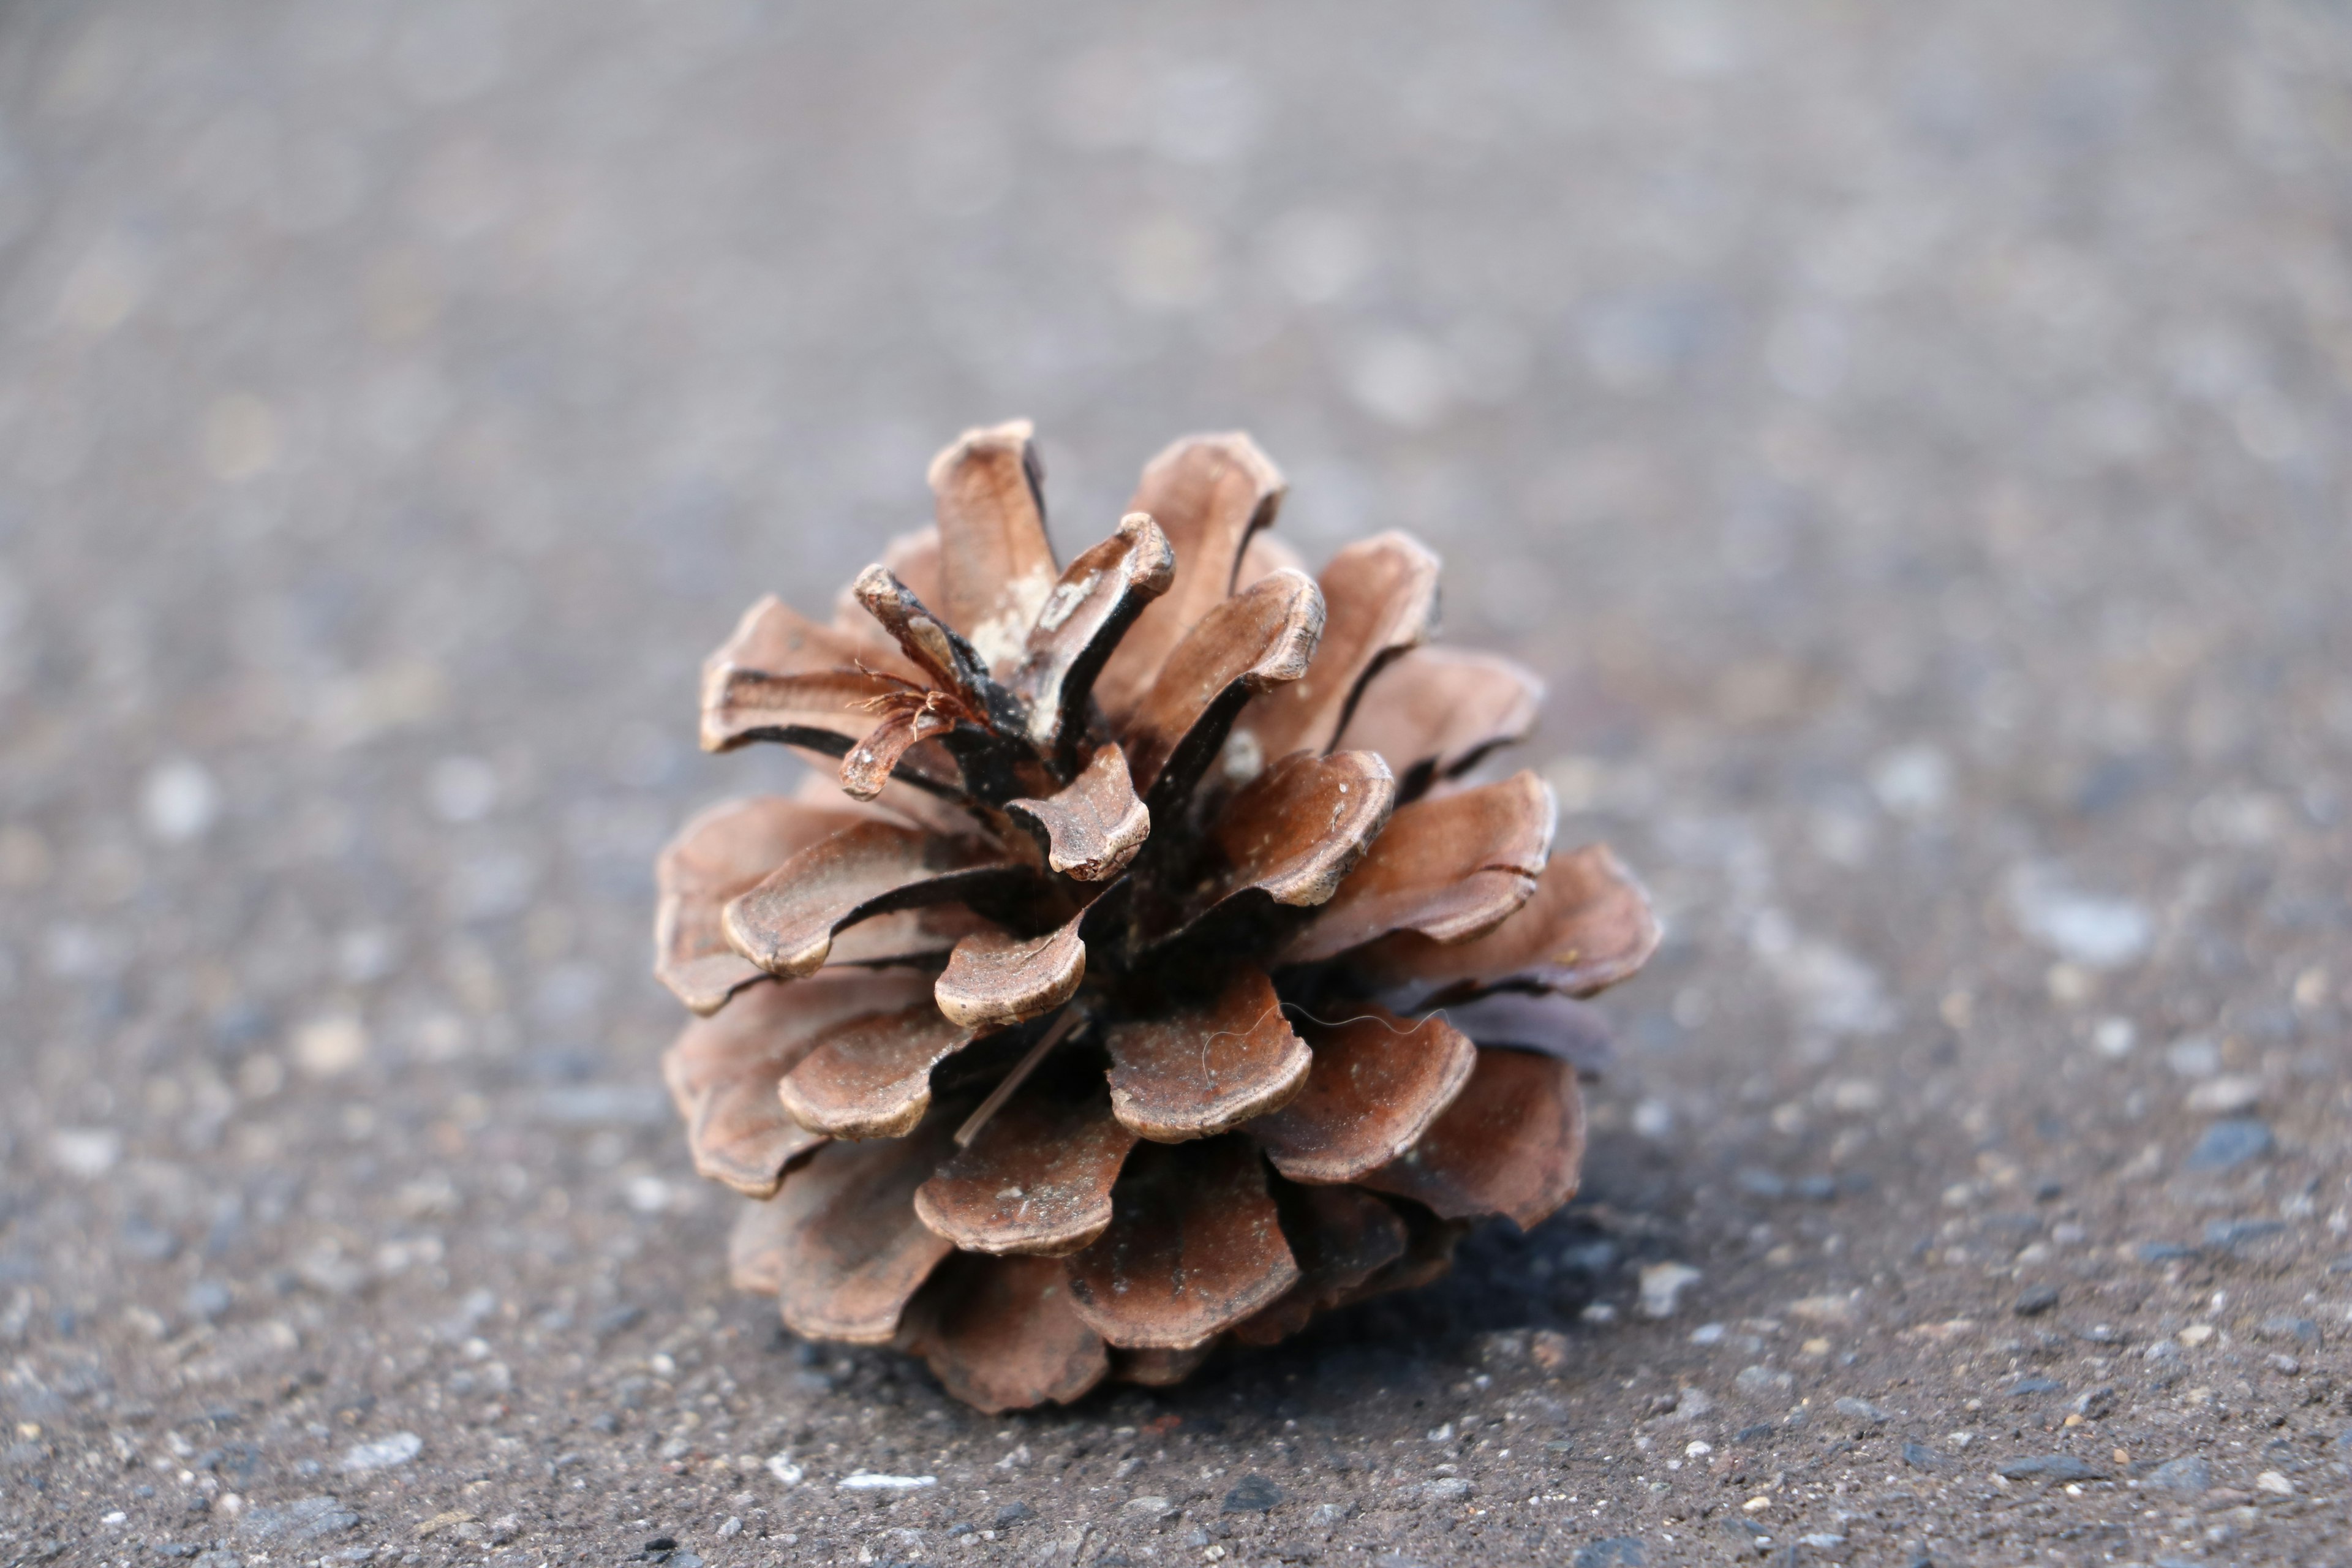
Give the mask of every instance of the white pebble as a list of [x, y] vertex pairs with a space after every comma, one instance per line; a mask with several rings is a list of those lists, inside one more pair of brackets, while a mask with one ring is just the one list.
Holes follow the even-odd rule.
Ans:
[[860, 1490], [910, 1490], [933, 1487], [939, 1484], [935, 1476], [910, 1477], [868, 1472], [860, 1472], [845, 1478], [837, 1483], [839, 1489]]
[[53, 1162], [68, 1174], [90, 1181], [105, 1174], [118, 1163], [121, 1151], [121, 1136], [117, 1131], [101, 1128], [60, 1128], [51, 1135], [50, 1150]]
[[2263, 1098], [2263, 1087], [2259, 1079], [2244, 1075], [2225, 1075], [2209, 1079], [2193, 1089], [2187, 1098], [2187, 1107], [2190, 1111], [2219, 1115], [2230, 1115], [2253, 1108]]
[[487, 760], [472, 756], [453, 756], [441, 759], [433, 765], [426, 781], [427, 800], [436, 816], [450, 824], [472, 823], [485, 818], [497, 805], [499, 790], [496, 770]]
[[160, 763], [146, 775], [141, 796], [142, 823], [152, 838], [165, 844], [189, 843], [204, 837], [217, 819], [220, 803], [218, 788], [210, 773], [196, 762], [180, 759]]
[[2144, 957], [2155, 936], [2154, 920], [2141, 905], [2128, 900], [2084, 894], [2066, 888], [2048, 869], [2021, 867], [2009, 878], [2008, 893], [2011, 911], [2021, 932], [2062, 958], [2091, 969], [2116, 969]]
[[366, 1028], [357, 1018], [341, 1013], [311, 1019], [298, 1029], [292, 1041], [292, 1053], [297, 1066], [307, 1075], [320, 1079], [342, 1076], [358, 1068], [365, 1059], [369, 1042]]
[[1702, 1278], [1701, 1271], [1685, 1264], [1671, 1261], [1643, 1266], [1640, 1272], [1639, 1289], [1642, 1310], [1649, 1317], [1660, 1319], [1672, 1316], [1677, 1309], [1681, 1293]]
[[415, 1458], [422, 1449], [422, 1438], [413, 1432], [400, 1432], [381, 1439], [359, 1444], [349, 1449], [339, 1462], [337, 1468], [345, 1473], [358, 1473], [404, 1465]]

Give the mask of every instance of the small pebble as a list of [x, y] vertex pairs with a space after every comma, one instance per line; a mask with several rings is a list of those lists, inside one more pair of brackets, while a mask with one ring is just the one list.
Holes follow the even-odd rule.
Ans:
[[1639, 1290], [1642, 1310], [1646, 1316], [1655, 1319], [1670, 1318], [1677, 1310], [1682, 1293], [1702, 1278], [1700, 1270], [1682, 1263], [1668, 1261], [1643, 1266], [1640, 1271]]
[[419, 1436], [412, 1432], [399, 1432], [384, 1438], [355, 1445], [345, 1452], [336, 1467], [344, 1473], [360, 1473], [401, 1466], [414, 1460], [422, 1450], [423, 1443]]
[[2067, 1482], [2105, 1479], [2105, 1472], [2077, 1456], [2058, 1453], [2024, 1457], [2001, 1466], [1996, 1473], [2007, 1479], [2045, 1479]]
[[1265, 1512], [1282, 1502], [1283, 1494], [1273, 1482], [1262, 1475], [1249, 1474], [1225, 1494], [1221, 1506], [1221, 1513]]
[[2184, 1497], [2197, 1497], [2210, 1489], [2211, 1474], [2209, 1463], [2200, 1457], [2189, 1456], [2174, 1459], [2158, 1466], [2147, 1477], [2147, 1485]]
[[2242, 1075], [2225, 1075], [2210, 1079], [2198, 1085], [2187, 1097], [2186, 1106], [2192, 1112], [2219, 1115], [2234, 1115], [2250, 1110], [2259, 1103], [2263, 1095], [2263, 1087], [2259, 1079]]
[[2231, 1248], [2284, 1233], [2288, 1228], [2284, 1222], [2273, 1220], [2232, 1220], [2210, 1222], [2204, 1232], [2204, 1244], [2210, 1247]]
[[2210, 1126], [2182, 1162], [2186, 1170], [2207, 1173], [2231, 1170], [2273, 1152], [2276, 1142], [2267, 1123], [2257, 1118], [2241, 1117], [2220, 1120]]
[[2275, 1315], [2264, 1320], [2259, 1330], [2265, 1339], [2291, 1339], [2306, 1345], [2316, 1345], [2320, 1338], [2318, 1326], [2315, 1319], [2287, 1315]]
[[2029, 1287], [2019, 1294], [2013, 1304], [2012, 1311], [2020, 1317], [2032, 1317], [2049, 1311], [2059, 1303], [2061, 1293], [2057, 1286], [2044, 1283]]

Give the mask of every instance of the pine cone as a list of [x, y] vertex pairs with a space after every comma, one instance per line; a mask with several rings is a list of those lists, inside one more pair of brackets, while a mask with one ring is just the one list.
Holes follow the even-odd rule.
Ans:
[[1531, 1227], [1573, 1194], [1584, 1141], [1576, 1072], [1607, 1049], [1580, 998], [1636, 971], [1659, 938], [1646, 899], [1605, 847], [1550, 858], [1555, 803], [1532, 772], [1477, 786], [1458, 780], [1494, 747], [1524, 737], [1541, 698], [1535, 677], [1504, 659], [1430, 647], [1439, 562], [1402, 532], [1348, 546], [1314, 579], [1266, 537], [1283, 482], [1245, 435], [1190, 437], [1154, 458], [1116, 533], [1057, 571], [1044, 528], [1040, 466], [1025, 421], [970, 432], [933, 463], [938, 527], [895, 542], [821, 624], [763, 598], [704, 668], [701, 740], [714, 752], [772, 740], [838, 759], [838, 785], [721, 805], [693, 820], [660, 857], [656, 972], [696, 1014], [663, 1063], [699, 1172], [747, 1195], [730, 1254], [738, 1287], [779, 1295], [783, 1323], [803, 1335], [917, 1351], [955, 1395], [987, 1411], [1077, 1398], [1108, 1373], [1155, 1384], [1182, 1378], [1221, 1338], [1270, 1344], [1325, 1309], [1436, 1278], [1469, 1223], [1496, 1215]]

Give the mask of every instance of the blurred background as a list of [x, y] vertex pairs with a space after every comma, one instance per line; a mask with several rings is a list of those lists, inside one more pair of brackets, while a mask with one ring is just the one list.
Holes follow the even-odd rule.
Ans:
[[[1498, 1495], [1613, 1498], [1655, 1562], [1779, 1471], [1771, 1519], [1901, 1546], [1978, 1531], [1987, 1551], [2040, 1539], [2067, 1521], [2016, 1503], [1984, 1464], [1909, 1472], [1874, 1526], [1836, 1500], [1836, 1465], [1895, 1463], [1888, 1445], [1980, 1427], [2039, 1453], [2063, 1436], [2126, 1479], [2209, 1454], [2207, 1484], [2116, 1503], [2134, 1552], [2283, 1551], [2342, 1483], [2325, 1392], [2305, 1400], [2343, 1315], [2352, 637], [2344, 426], [2352, 375], [2352, 19], [2339, 6], [1612, 5], [18, 4], [0, 14], [0, 1337], [17, 1418], [5, 1468], [19, 1541], [85, 1514], [107, 1539], [232, 1542], [236, 1512], [203, 1502], [316, 1494], [357, 1444], [418, 1436], [424, 1458], [358, 1467], [349, 1530], [406, 1552], [417, 1519], [541, 1560], [573, 1480], [671, 1489], [563, 1526], [564, 1541], [749, 1520], [772, 1557], [864, 1538], [731, 1457], [786, 1449], [851, 1468], [942, 1467], [934, 1519], [987, 1519], [1029, 1474], [929, 1458], [940, 1432], [992, 1434], [887, 1356], [780, 1348], [758, 1304], [728, 1298], [719, 1254], [728, 1211], [695, 1183], [657, 1087], [675, 1007], [646, 976], [651, 856], [699, 805], [794, 777], [782, 758], [694, 751], [695, 675], [751, 599], [770, 589], [817, 611], [889, 535], [928, 515], [924, 467], [963, 426], [1037, 421], [1066, 553], [1107, 532], [1139, 464], [1171, 437], [1245, 427], [1292, 484], [1281, 531], [1314, 562], [1360, 532], [1403, 527], [1445, 557], [1446, 636], [1513, 652], [1551, 681], [1541, 766], [1566, 808], [1562, 843], [1608, 837], [1651, 882], [1673, 938], [1651, 973], [1610, 1002], [1626, 1059], [1595, 1094], [1590, 1203], [1530, 1238], [1483, 1242], [1467, 1273], [1402, 1318], [1342, 1324], [1270, 1365], [1319, 1393], [1244, 1397], [1255, 1373], [1217, 1373], [1165, 1405], [1234, 1450], [1305, 1421], [1281, 1480], [1360, 1510], [1309, 1528], [1303, 1503], [1262, 1529], [1339, 1549], [1461, 1552], [1581, 1539], [1533, 1503], [1459, 1530], [1317, 1454], [1421, 1452], [1449, 1402], [1510, 1405], [1598, 1468], [1497, 1482]], [[1034, 1421], [1116, 1509], [1127, 1405]], [[1910, 1390], [1874, 1449], [1825, 1458], [1820, 1427], [1791, 1435], [1787, 1411]], [[1651, 1428], [1754, 1457], [1669, 1480], [1628, 1444]], [[1120, 1548], [1122, 1527], [1037, 1505], [1086, 1563]], [[1642, 1268], [1700, 1271], [1666, 1321], [1637, 1310]], [[1568, 1333], [1585, 1374], [1511, 1360], [1511, 1333]], [[2149, 1347], [2205, 1325], [2169, 1382]], [[2040, 1367], [2041, 1402], [2011, 1406], [2006, 1380]], [[2058, 1314], [2012, 1315], [2024, 1291], [2061, 1290]]]

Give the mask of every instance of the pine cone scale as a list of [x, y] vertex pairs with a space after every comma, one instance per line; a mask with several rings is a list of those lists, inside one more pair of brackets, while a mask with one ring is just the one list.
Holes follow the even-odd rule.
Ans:
[[907, 1137], [825, 1144], [789, 1176], [775, 1197], [758, 1207], [767, 1217], [767, 1240], [782, 1261], [777, 1288], [783, 1323], [803, 1335], [866, 1344], [888, 1343], [897, 1334], [907, 1305], [954, 1246], [921, 1223], [913, 1207], [914, 1194], [949, 1149], [953, 1119], [933, 1115]]
[[1097, 687], [1102, 707], [1114, 721], [1125, 722], [1148, 692], [1171, 654], [1198, 625], [1240, 586], [1236, 574], [1251, 537], [1274, 521], [1285, 487], [1272, 462], [1245, 434], [1188, 437], [1172, 444], [1147, 464], [1128, 510], [1153, 517], [1176, 556], [1171, 582], [1160, 600], [1144, 612], [1110, 656]]
[[1238, 1134], [1181, 1144], [1139, 1144], [1114, 1194], [1114, 1219], [1103, 1237], [1067, 1262], [1074, 1310], [1113, 1346], [1180, 1350], [1201, 1344], [1280, 1298], [1298, 1279], [1268, 1187], [1264, 1165], [1253, 1142]]
[[922, 975], [903, 970], [852, 971], [820, 973], [792, 994], [778, 986], [759, 987], [717, 1015], [688, 1026], [664, 1058], [664, 1079], [688, 1127], [690, 1151], [698, 1173], [757, 1198], [772, 1195], [790, 1163], [827, 1140], [785, 1112], [779, 1086], [835, 1026], [852, 1018], [918, 1005], [927, 991]]
[[1533, 728], [1544, 696], [1544, 683], [1525, 667], [1495, 655], [1425, 645], [1402, 653], [1371, 676], [1341, 738], [1342, 744], [1382, 754], [1398, 775], [1403, 798], [1415, 799], [1436, 782], [1460, 775], [1498, 747], [1524, 740]]
[[1118, 1121], [1153, 1142], [1173, 1142], [1221, 1133], [1279, 1110], [1301, 1091], [1312, 1056], [1283, 1016], [1281, 1000], [1264, 971], [1244, 964], [1222, 989], [1204, 999], [1172, 1001], [1153, 1015], [1113, 1024], [1104, 1030], [1112, 1109]]
[[1192, 628], [1163, 665], [1124, 732], [1130, 771], [1149, 803], [1166, 805], [1185, 796], [1226, 742], [1234, 721], [1252, 695], [1298, 679], [1310, 663], [1323, 627], [1324, 605], [1320, 590], [1305, 574], [1283, 570], [1222, 602]]
[[1375, 844], [1318, 912], [1282, 951], [1280, 962], [1300, 963], [1329, 958], [1396, 931], [1413, 931], [1440, 944], [1465, 942], [1500, 926], [1532, 898], [1549, 854], [1557, 812], [1551, 791], [1530, 771], [1499, 783], [1406, 804], [1395, 809]]
[[1446, 1219], [1510, 1218], [1524, 1231], [1567, 1202], [1576, 1190], [1584, 1142], [1584, 1116], [1573, 1066], [1544, 1056], [1510, 1049], [1483, 1049], [1469, 1081], [1408, 1155], [1360, 1178], [1366, 1187], [1415, 1200]]
[[1328, 611], [1320, 643], [1304, 677], [1262, 695], [1243, 715], [1237, 729], [1250, 737], [1257, 755], [1271, 759], [1301, 748], [1319, 752], [1334, 746], [1358, 702], [1361, 688], [1390, 660], [1423, 642], [1434, 627], [1440, 564], [1436, 555], [1406, 534], [1391, 532], [1343, 547], [1317, 580]]
[[1337, 1303], [1347, 1294], [1405, 1257], [1408, 1228], [1391, 1205], [1350, 1185], [1312, 1186], [1277, 1181], [1274, 1189], [1287, 1243], [1301, 1271], [1299, 1281], [1277, 1300], [1230, 1331], [1237, 1343], [1272, 1345], [1306, 1326], [1315, 1313]]
[[1059, 574], [1045, 531], [1042, 466], [1026, 419], [967, 432], [933, 463], [929, 479], [935, 495], [940, 546], [940, 592], [935, 601], [950, 624], [962, 628], [988, 667], [1002, 668], [1015, 659]]
[[1097, 1096], [1066, 1099], [1042, 1094], [1014, 1098], [992, 1117], [966, 1147], [954, 1152], [916, 1193], [916, 1211], [927, 1225], [967, 1252], [1065, 1256], [1092, 1244], [1111, 1224], [1113, 1187], [1138, 1135], [1112, 1116]]
[[1553, 858], [1544, 867], [1533, 896], [1518, 911], [1482, 936], [1447, 944], [1413, 931], [1401, 931], [1361, 949], [1350, 961], [1367, 982], [1386, 991], [1410, 989], [1416, 995], [1450, 1000], [1475, 994], [1483, 983], [1516, 977], [1571, 996], [1590, 995], [1638, 972], [1662, 941], [1662, 931], [1645, 896], [1606, 846], [1593, 845]]
[[1136, 794], [1122, 748], [1114, 742], [1099, 746], [1093, 759], [1066, 787], [1044, 799], [1016, 798], [1006, 803], [1006, 812], [1041, 838], [1050, 868], [1085, 882], [1103, 882], [1126, 868], [1150, 838], [1150, 813]]
[[912, 1345], [952, 1395], [989, 1414], [1050, 1401], [1067, 1403], [1093, 1389], [1110, 1371], [1109, 1353], [1103, 1339], [1071, 1309], [1062, 1263], [1054, 1258], [950, 1259], [935, 1296], [936, 1306], [912, 1337]]
[[972, 1028], [944, 1016], [927, 999], [896, 1011], [863, 1015], [834, 1025], [776, 1084], [776, 1094], [786, 1114], [809, 1131], [839, 1140], [905, 1138], [922, 1121], [931, 1102], [931, 1069], [974, 1038]]
[[861, 820], [791, 856], [758, 884], [727, 902], [721, 914], [725, 934], [735, 951], [777, 978], [800, 979], [824, 966], [835, 932], [863, 919], [914, 905], [970, 897], [979, 886], [1019, 868], [1017, 858], [1005, 849], [973, 839], [959, 839], [887, 822]]
[[1408, 1152], [1470, 1080], [1479, 1053], [1474, 1044], [1439, 1016], [1406, 1021], [1371, 1004], [1356, 1004], [1356, 1016], [1328, 1025], [1307, 1019], [1298, 1026], [1313, 1055], [1313, 1065], [1297, 1097], [1254, 1130], [1276, 1171], [1300, 1184], [1332, 1184], [1360, 1182]]

